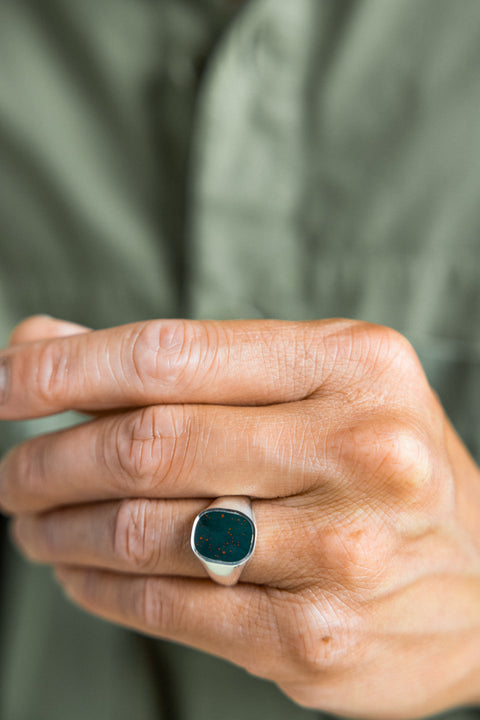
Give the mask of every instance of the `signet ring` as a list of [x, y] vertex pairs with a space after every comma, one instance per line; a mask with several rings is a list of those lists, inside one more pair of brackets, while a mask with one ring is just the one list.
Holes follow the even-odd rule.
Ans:
[[191, 539], [191, 547], [193, 552], [202, 563], [211, 578], [219, 584], [230, 586], [237, 583], [245, 565], [251, 557], [254, 551], [256, 539], [256, 529], [250, 497], [242, 496], [226, 496], [215, 499], [208, 508], [197, 515], [192, 526]]

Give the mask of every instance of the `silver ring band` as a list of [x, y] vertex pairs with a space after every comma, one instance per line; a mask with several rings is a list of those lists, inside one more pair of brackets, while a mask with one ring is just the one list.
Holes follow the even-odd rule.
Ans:
[[237, 583], [245, 565], [251, 557], [254, 551], [256, 538], [256, 528], [253, 515], [251, 500], [245, 496], [228, 496], [217, 498], [208, 508], [197, 515], [193, 524], [191, 535], [191, 547], [193, 552], [202, 563], [211, 578], [217, 583], [230, 586]]

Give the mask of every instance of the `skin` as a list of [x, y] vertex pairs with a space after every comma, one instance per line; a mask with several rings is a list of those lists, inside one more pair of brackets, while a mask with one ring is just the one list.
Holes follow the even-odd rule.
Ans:
[[[87, 611], [150, 635], [177, 641], [226, 658], [256, 675], [275, 681], [291, 699], [306, 706], [360, 718], [412, 718], [480, 700], [480, 473], [445, 414], [407, 340], [389, 328], [345, 320], [293, 323], [270, 321], [201, 322], [149, 321], [95, 332], [46, 317], [31, 317], [14, 330], [9, 347], [0, 352], [0, 374], [7, 378], [0, 419], [34, 418], [73, 408], [93, 416], [82, 425], [26, 441], [9, 452], [0, 464], [0, 506], [13, 517], [12, 534], [21, 551], [33, 561], [51, 564], [67, 595]], [[221, 587], [210, 580], [189, 547], [190, 530], [196, 514], [221, 495], [250, 495], [258, 529], [256, 550], [235, 587]]]

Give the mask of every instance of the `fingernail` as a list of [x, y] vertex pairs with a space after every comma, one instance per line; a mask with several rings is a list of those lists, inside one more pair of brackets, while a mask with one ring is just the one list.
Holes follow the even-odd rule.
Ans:
[[9, 376], [9, 370], [7, 360], [0, 358], [0, 403], [6, 402], [7, 396]]

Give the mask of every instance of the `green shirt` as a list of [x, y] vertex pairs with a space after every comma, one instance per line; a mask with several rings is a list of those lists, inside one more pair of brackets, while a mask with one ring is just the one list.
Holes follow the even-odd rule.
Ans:
[[[99, 328], [151, 317], [265, 317], [294, 319], [345, 316], [393, 326], [410, 338], [450, 416], [475, 458], [480, 459], [480, 122], [480, 5], [477, 0], [250, 0], [236, 13], [236, 3], [218, 0], [4, 0], [0, 5], [0, 341], [5, 345], [11, 328], [26, 315], [45, 312]], [[5, 538], [0, 631], [0, 717], [4, 720], [100, 720], [128, 718], [182, 720], [294, 720], [322, 715], [297, 707], [274, 686], [220, 660], [180, 646], [141, 636], [91, 617], [66, 601], [47, 568], [28, 565]], [[1, 426], [2, 450], [32, 435], [78, 420], [71, 416]], [[452, 711], [454, 718], [479, 717], [480, 709]]]

